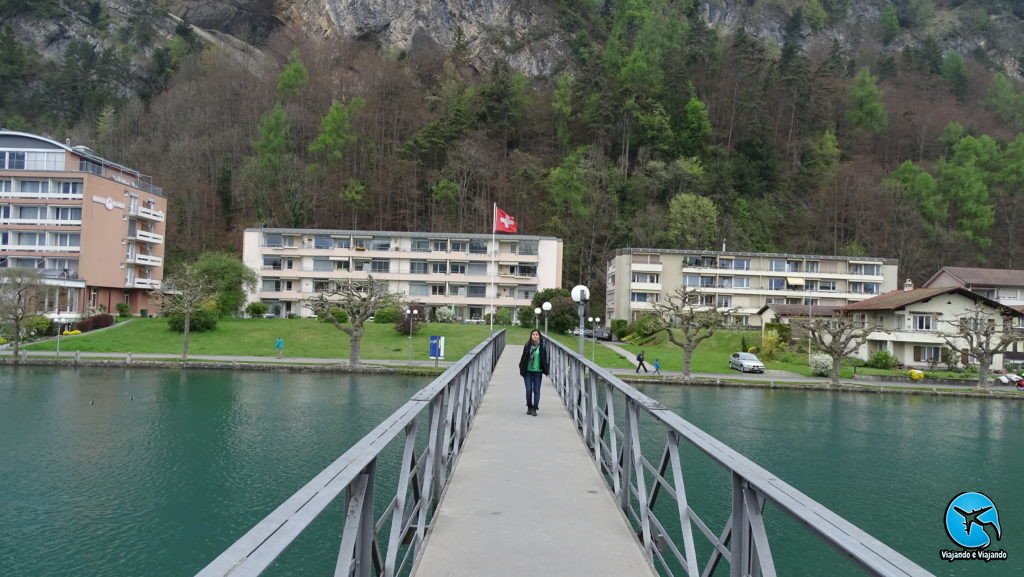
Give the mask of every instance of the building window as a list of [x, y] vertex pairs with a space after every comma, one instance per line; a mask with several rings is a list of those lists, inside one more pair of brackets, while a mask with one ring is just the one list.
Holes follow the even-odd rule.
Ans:
[[81, 207], [52, 207], [52, 219], [60, 221], [81, 221]]
[[391, 246], [391, 239], [387, 237], [381, 237], [372, 239], [370, 249], [376, 251], [386, 251], [390, 250]]
[[879, 276], [881, 273], [879, 264], [873, 264], [851, 263], [849, 271], [851, 275], [860, 275]]
[[434, 274], [447, 274], [447, 264], [444, 262], [432, 262], [431, 265], [431, 272]]
[[314, 248], [324, 250], [332, 249], [334, 245], [333, 239], [329, 237], [316, 237], [314, 240]]
[[55, 246], [66, 247], [76, 247], [80, 246], [80, 233], [58, 233], [53, 236]]
[[431, 252], [431, 244], [429, 240], [425, 239], [413, 239], [411, 242], [411, 252]]
[[530, 255], [530, 256], [538, 254], [538, 246], [536, 242], [519, 242], [516, 248], [515, 253], [521, 255]]
[[451, 252], [468, 252], [468, 245], [466, 241], [451, 241]]
[[537, 266], [531, 263], [529, 264], [520, 263], [519, 265], [513, 268], [513, 274], [522, 277], [535, 277], [537, 274]]
[[262, 281], [261, 291], [266, 292], [276, 292], [280, 291], [280, 279], [272, 278], [264, 278]]
[[914, 362], [938, 363], [941, 362], [941, 347], [933, 346], [914, 346]]
[[341, 239], [335, 239], [335, 247], [339, 249], [349, 249], [351, 244], [351, 240], [347, 238]]
[[790, 260], [786, 262], [786, 272], [802, 272], [802, 262], [800, 261]]
[[482, 298], [486, 297], [486, 285], [473, 283], [468, 285], [467, 296], [473, 298]]
[[769, 260], [769, 265], [768, 270], [774, 272], [787, 272], [787, 265], [785, 260]]
[[930, 331], [935, 329], [935, 319], [929, 315], [912, 315], [912, 329], [917, 330]]
[[271, 270], [281, 270], [282, 260], [280, 257], [272, 256], [263, 256], [263, 268]]
[[719, 268], [725, 270], [730, 270], [734, 268], [734, 259], [728, 258], [729, 259], [723, 258], [719, 260]]
[[11, 152], [0, 152], [0, 169], [19, 170], [25, 170], [25, 152]]
[[465, 275], [466, 273], [467, 267], [466, 263], [451, 263], [450, 266], [451, 270], [451, 274]]
[[34, 220], [39, 219], [40, 207], [34, 206], [19, 206], [16, 207], [18, 219], [29, 220]]
[[657, 273], [632, 273], [632, 282], [637, 283], [645, 283], [658, 284], [660, 281], [660, 275]]
[[371, 273], [390, 273], [390, 263], [389, 259], [372, 259], [371, 264]]
[[731, 296], [727, 295], [718, 295], [717, 300], [717, 308], [728, 308], [732, 306]]
[[822, 292], [835, 292], [836, 288], [836, 284], [835, 281], [830, 281], [822, 280], [818, 282], [818, 290]]
[[684, 286], [694, 288], [700, 286], [700, 281], [701, 277], [697, 275], [684, 275]]
[[355, 247], [354, 245], [355, 250], [367, 250], [370, 245], [369, 239], [355, 239], [354, 241]]
[[264, 246], [269, 247], [283, 247], [283, 237], [280, 235], [265, 234], [264, 237]]
[[448, 248], [448, 242], [445, 240], [433, 240], [432, 243], [432, 250], [438, 252], [447, 252]]
[[57, 185], [60, 194], [69, 195], [82, 195], [82, 182], [59, 182]]
[[328, 292], [331, 288], [331, 282], [326, 279], [313, 279], [312, 283], [314, 292]]
[[333, 270], [337, 267], [334, 263], [327, 258], [313, 258], [313, 271], [322, 272], [328, 272]]
[[446, 296], [445, 285], [430, 285], [430, 292], [432, 296]]
[[419, 297], [428, 295], [428, 286], [424, 283], [409, 283], [409, 296]]
[[716, 260], [714, 257], [700, 256], [683, 256], [683, 264], [685, 267], [708, 268], [712, 268], [716, 267]]
[[644, 303], [642, 302], [653, 303], [658, 302], [659, 298], [659, 293], [631, 292], [630, 298], [631, 302]]
[[428, 263], [425, 261], [418, 260], [410, 261], [410, 274], [428, 274]]
[[750, 270], [751, 266], [751, 261], [748, 259], [734, 259], [734, 265], [733, 270]]
[[879, 294], [880, 290], [880, 283], [873, 283], [851, 282], [850, 285], [850, 292], [861, 294]]
[[483, 262], [470, 262], [467, 270], [466, 274], [473, 276], [487, 276], [487, 263]]
[[732, 288], [749, 288], [750, 284], [750, 277], [733, 277]]
[[805, 268], [805, 272], [810, 273], [816, 273], [820, 272], [820, 263], [817, 261], [810, 261], [805, 263], [804, 264]]
[[768, 278], [768, 286], [769, 290], [785, 290], [786, 286], [786, 280], [783, 278]]
[[699, 304], [705, 306], [714, 306], [715, 302], [715, 295], [709, 294], [700, 294], [699, 297]]
[[472, 254], [487, 254], [487, 245], [486, 241], [482, 240], [471, 240], [469, 243], [469, 252]]

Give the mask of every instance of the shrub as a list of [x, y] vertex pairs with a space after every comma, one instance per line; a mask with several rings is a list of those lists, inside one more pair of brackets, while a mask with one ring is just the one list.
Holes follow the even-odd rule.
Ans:
[[958, 370], [958, 364], [959, 365], [957, 357], [950, 348], [944, 346], [941, 350], [941, 362], [946, 365], [949, 371], [954, 372]]
[[648, 336], [659, 330], [662, 326], [661, 321], [658, 317], [651, 315], [641, 317], [635, 321], [635, 329], [633, 332], [642, 336]]
[[[410, 310], [419, 311], [415, 314], [407, 314], [403, 311], [399, 313], [394, 323], [394, 328], [398, 333], [406, 336], [410, 335], [410, 328], [413, 334], [416, 334], [421, 327], [423, 321], [424, 313], [421, 309], [415, 308]], [[379, 313], [375, 316], [375, 323], [379, 317]]]
[[872, 355], [865, 364], [866, 367], [882, 369], [891, 369], [899, 364], [899, 360], [888, 351], [878, 351]]
[[329, 307], [327, 313], [336, 323], [341, 324], [347, 323], [349, 319], [347, 312], [341, 308], [336, 306], [334, 307]]
[[748, 341], [747, 340], [746, 335], [742, 335], [741, 338], [740, 350], [745, 351], [749, 351], [750, 346]]
[[103, 313], [84, 319], [73, 325], [75, 329], [86, 332], [111, 326], [116, 323], [113, 315]]
[[131, 312], [130, 304], [124, 302], [120, 302], [116, 304], [116, 309], [119, 316], [129, 316]]
[[250, 303], [245, 307], [245, 311], [250, 317], [255, 318], [262, 317], [266, 313], [269, 308], [267, 304], [259, 301], [255, 301]]
[[511, 310], [506, 308], [502, 308], [497, 311], [494, 321], [497, 325], [508, 326], [512, 324], [512, 315]]
[[770, 323], [765, 323], [765, 331], [774, 331], [777, 333], [779, 342], [783, 344], [783, 346], [791, 341], [792, 333], [792, 325], [778, 322], [774, 322]]
[[534, 312], [534, 307], [524, 306], [519, 308], [518, 313], [518, 322], [520, 327], [527, 328], [533, 328], [537, 316]]
[[825, 377], [831, 376], [832, 368], [832, 358], [824, 354], [813, 354], [810, 359], [809, 364], [812, 375], [816, 376]]
[[401, 316], [398, 308], [394, 307], [387, 307], [376, 310], [374, 314], [374, 323], [381, 324], [388, 324], [395, 323], [399, 318]]
[[763, 360], [773, 360], [775, 357], [777, 352], [783, 348], [783, 342], [779, 333], [773, 329], [765, 331], [760, 348], [760, 354]]
[[442, 323], [453, 323], [455, 320], [455, 315], [449, 308], [445, 307], [441, 307], [434, 309], [435, 322]]
[[628, 333], [628, 321], [621, 319], [613, 319], [610, 324], [611, 332], [616, 338], [620, 340], [625, 337]]
[[[215, 303], [213, 307], [204, 307], [200, 310], [191, 314], [189, 321], [189, 328], [190, 332], [202, 332], [215, 329], [219, 316]], [[173, 313], [168, 318], [168, 325], [171, 330], [177, 332], [184, 332], [184, 315], [180, 313]]]
[[36, 316], [26, 321], [23, 329], [39, 335], [46, 335], [55, 334], [58, 329], [57, 324], [53, 322], [50, 318], [43, 316]]

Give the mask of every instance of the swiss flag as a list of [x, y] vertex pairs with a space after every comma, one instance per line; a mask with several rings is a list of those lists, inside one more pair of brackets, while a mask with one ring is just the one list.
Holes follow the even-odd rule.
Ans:
[[499, 208], [495, 207], [495, 212], [494, 231], [497, 232], [516, 233], [517, 229], [516, 219]]

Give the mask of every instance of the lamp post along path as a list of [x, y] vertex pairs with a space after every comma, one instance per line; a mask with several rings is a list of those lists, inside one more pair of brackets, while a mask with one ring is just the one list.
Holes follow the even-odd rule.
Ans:
[[552, 307], [551, 302], [544, 302], [541, 307], [544, 313], [545, 327], [544, 331], [545, 337], [548, 333], [548, 315]]
[[412, 342], [414, 323], [416, 316], [418, 313], [418, 309], [406, 309], [407, 320], [409, 323], [409, 358], [410, 364], [412, 360], [413, 344]]
[[583, 285], [576, 285], [571, 292], [571, 298], [578, 303], [579, 326], [578, 327], [578, 354], [584, 357], [584, 318], [586, 305], [589, 300], [590, 294], [589, 289]]
[[[542, 310], [542, 309], [538, 307], [534, 309], [535, 317], [535, 329], [539, 329], [539, 321]], [[545, 331], [546, 333], [546, 328]]]

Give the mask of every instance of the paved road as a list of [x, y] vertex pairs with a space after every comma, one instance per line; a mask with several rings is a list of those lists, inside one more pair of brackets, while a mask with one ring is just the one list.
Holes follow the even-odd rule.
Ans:
[[414, 577], [516, 577], [546, 575], [564, 577], [656, 577], [620, 510], [548, 379], [544, 378], [538, 417], [525, 414], [524, 386], [517, 367], [522, 345], [508, 345], [501, 356], [436, 516]]

